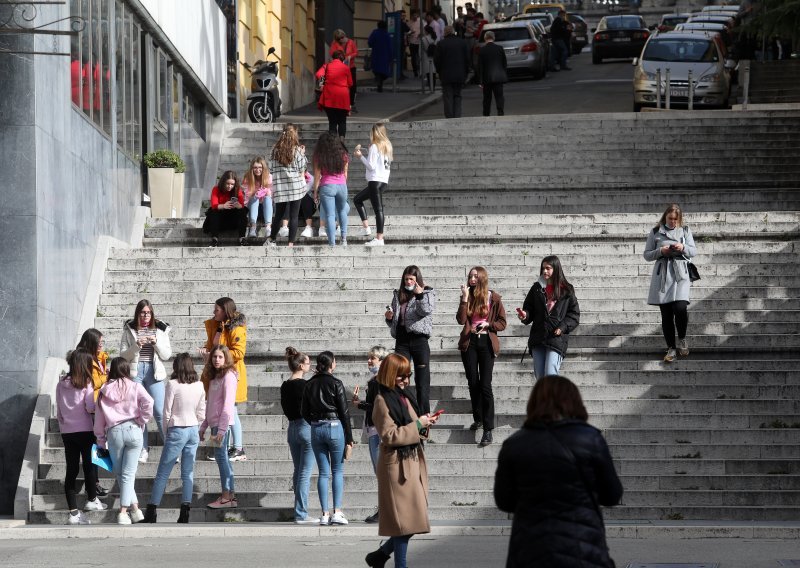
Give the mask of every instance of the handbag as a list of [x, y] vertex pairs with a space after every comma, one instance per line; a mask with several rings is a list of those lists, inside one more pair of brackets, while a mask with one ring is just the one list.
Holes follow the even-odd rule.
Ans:
[[317, 93], [321, 93], [325, 84], [327, 75], [327, 63], [325, 66], [325, 71], [322, 77], [320, 77], [317, 81], [315, 86], [315, 90]]
[[[701, 279], [698, 268], [689, 258], [684, 255], [683, 257], [687, 262], [686, 267], [690, 282], [694, 282]], [[685, 237], [681, 237], [682, 244], [685, 244]], [[688, 227], [689, 226], [684, 226], [684, 232]]]

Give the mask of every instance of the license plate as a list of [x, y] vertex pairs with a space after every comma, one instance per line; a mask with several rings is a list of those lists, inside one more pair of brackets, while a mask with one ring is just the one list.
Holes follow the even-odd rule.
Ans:
[[515, 49], [517, 48], [504, 48], [505, 52], [508, 54], [515, 54], [517, 50]]
[[618, 38], [613, 38], [612, 41], [615, 42], [630, 42], [631, 40], [631, 38], [627, 37], [622, 37]]
[[688, 96], [688, 90], [677, 90], [671, 89], [670, 92], [670, 96], [673, 97], [680, 97], [687, 98]]

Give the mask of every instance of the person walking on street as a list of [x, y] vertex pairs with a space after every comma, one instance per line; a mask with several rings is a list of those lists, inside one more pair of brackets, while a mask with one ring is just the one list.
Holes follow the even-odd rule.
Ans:
[[357, 76], [356, 73], [356, 58], [358, 54], [358, 48], [356, 42], [352, 39], [348, 38], [347, 34], [341, 29], [334, 30], [333, 39], [329, 52], [330, 57], [333, 58], [335, 53], [340, 50], [343, 54], [342, 61], [349, 71], [351, 79], [348, 86], [349, 96], [349, 104], [348, 108], [357, 113], [355, 108]]
[[437, 38], [434, 28], [430, 25], [424, 26], [424, 33], [420, 41], [421, 55], [421, 73], [425, 79], [425, 83], [428, 85], [432, 93], [435, 89], [436, 81], [436, 70], [434, 62], [434, 55], [436, 50]]
[[462, 99], [461, 92], [469, 71], [469, 53], [466, 41], [457, 37], [452, 26], [445, 26], [444, 31], [444, 37], [437, 45], [434, 60], [442, 85], [444, 112], [446, 118], [460, 118], [462, 114]]
[[327, 114], [329, 125], [329, 131], [343, 138], [346, 136], [346, 121], [352, 105], [350, 91], [353, 81], [350, 71], [344, 63], [345, 56], [343, 51], [335, 51], [331, 61], [321, 67], [316, 74], [317, 81], [324, 78], [324, 82], [318, 102], [318, 108]]
[[[551, 25], [550, 33], [552, 41], [552, 48], [550, 52], [550, 71], [567, 70], [572, 70], [567, 64], [569, 53], [570, 38], [572, 26], [566, 20], [566, 13], [562, 8]], [[559, 69], [555, 68], [558, 63]]]
[[372, 50], [372, 69], [376, 79], [377, 87], [377, 92], [383, 92], [383, 82], [392, 75], [392, 51], [391, 38], [387, 30], [387, 23], [384, 19], [377, 23], [376, 29], [372, 31], [368, 39], [368, 45]]
[[481, 88], [483, 92], [483, 116], [490, 116], [492, 97], [494, 95], [498, 116], [504, 116], [504, 83], [508, 82], [507, 69], [507, 60], [504, 49], [495, 43], [495, 35], [493, 31], [488, 31], [484, 34], [485, 44], [480, 50], [478, 56], [478, 75]]
[[422, 33], [422, 22], [418, 9], [412, 9], [410, 14], [409, 28], [406, 37], [408, 43], [412, 67], [414, 77], [418, 77], [420, 70], [420, 41]]

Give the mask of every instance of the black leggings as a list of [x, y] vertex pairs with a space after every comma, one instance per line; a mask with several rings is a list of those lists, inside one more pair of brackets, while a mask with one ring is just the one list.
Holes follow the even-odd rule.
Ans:
[[664, 337], [669, 348], [676, 348], [675, 332], [677, 327], [678, 339], [685, 339], [688, 323], [688, 301], [675, 301], [670, 303], [659, 305], [662, 318], [662, 329]]
[[316, 208], [313, 198], [310, 194], [306, 194], [302, 199], [300, 203], [300, 218], [306, 221], [313, 218]]
[[323, 107], [327, 115], [329, 123], [329, 131], [343, 138], [346, 136], [346, 125], [348, 110], [337, 108]]
[[61, 435], [64, 444], [66, 463], [66, 472], [64, 486], [68, 507], [71, 511], [77, 509], [77, 492], [76, 483], [79, 471], [79, 466], [82, 461], [87, 496], [90, 501], [96, 499], [96, 467], [92, 465], [91, 450], [95, 440], [94, 432], [89, 431], [83, 432], [65, 433]]
[[366, 221], [368, 217], [364, 203], [364, 199], [369, 199], [374, 210], [376, 223], [376, 232], [380, 234], [384, 233], [384, 216], [383, 209], [382, 194], [387, 185], [386, 183], [374, 181], [369, 181], [367, 187], [358, 193], [353, 199], [354, 204], [362, 221]]
[[285, 215], [288, 215], [288, 227], [289, 231], [288, 240], [289, 243], [294, 243], [298, 225], [298, 216], [300, 209], [301, 199], [293, 201], [277, 203], [275, 204], [270, 240], [274, 241], [280, 229], [281, 222]]
[[412, 361], [414, 366], [414, 379], [418, 404], [421, 412], [425, 414], [430, 413], [430, 348], [427, 336], [408, 333], [404, 327], [398, 325], [395, 352]]
[[492, 384], [492, 376], [494, 360], [494, 355], [489, 333], [480, 335], [472, 333], [470, 337], [470, 341], [467, 351], [460, 352], [468, 384], [473, 417], [473, 421], [483, 423], [484, 430], [490, 430], [494, 429], [495, 414]]

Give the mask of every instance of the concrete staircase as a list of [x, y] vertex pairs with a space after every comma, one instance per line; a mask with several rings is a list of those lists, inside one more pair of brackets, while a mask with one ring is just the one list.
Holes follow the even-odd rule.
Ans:
[[[381, 316], [406, 264], [418, 264], [439, 297], [431, 345], [433, 405], [447, 410], [426, 449], [431, 465], [431, 518], [439, 520], [499, 520], [507, 518], [494, 507], [492, 484], [499, 443], [521, 425], [532, 382], [529, 357], [519, 363], [528, 331], [512, 316], [534, 279], [543, 255], [558, 254], [579, 296], [582, 318], [561, 371], [580, 385], [593, 424], [603, 429], [626, 489], [622, 506], [605, 511], [609, 520], [795, 520], [800, 512], [800, 386], [797, 370], [800, 359], [800, 272], [796, 264], [800, 243], [800, 209], [794, 205], [797, 191], [772, 179], [770, 167], [762, 167], [758, 183], [739, 180], [755, 161], [744, 151], [705, 169], [684, 161], [694, 128], [677, 112], [675, 120], [629, 118], [628, 125], [650, 131], [649, 138], [684, 139], [671, 166], [642, 151], [637, 169], [643, 179], [636, 189], [609, 175], [597, 177], [597, 185], [618, 192], [612, 202], [577, 182], [552, 187], [574, 197], [573, 213], [561, 214], [549, 185], [542, 192], [549, 204], [534, 213], [532, 204], [513, 206], [509, 191], [487, 183], [459, 216], [466, 176], [430, 175], [431, 187], [448, 200], [437, 215], [411, 214], [427, 195], [425, 186], [414, 186], [406, 155], [410, 148], [435, 147], [430, 139], [451, 145], [443, 171], [471, 160], [477, 132], [503, 126], [496, 140], [511, 140], [522, 126], [535, 133], [542, 123], [562, 124], [571, 137], [579, 130], [566, 118], [517, 118], [507, 124], [459, 121], [391, 125], [399, 162], [390, 191], [403, 196], [388, 206], [387, 247], [366, 250], [351, 236], [349, 247], [330, 249], [319, 239], [300, 240], [296, 249], [252, 247], [204, 248], [199, 219], [150, 220], [143, 249], [115, 251], [109, 260], [96, 322], [109, 347], [118, 345], [122, 324], [142, 296], [153, 301], [158, 316], [171, 324], [173, 351], [194, 351], [203, 341], [202, 326], [217, 296], [230, 295], [248, 317], [248, 403], [241, 406], [247, 462], [234, 463], [240, 508], [223, 512], [203, 508], [219, 494], [217, 464], [202, 459], [196, 464], [194, 521], [290, 521], [292, 467], [277, 389], [288, 373], [280, 355], [288, 344], [313, 355], [325, 348], [337, 353], [337, 374], [349, 388], [366, 382], [365, 352], [374, 344], [394, 345]], [[654, 180], [672, 171], [691, 172], [693, 168], [717, 174], [719, 186], [674, 181], [673, 193], [703, 197], [683, 202], [698, 246], [702, 279], [693, 286], [689, 336], [691, 355], [668, 366], [660, 361], [664, 349], [658, 310], [645, 302], [651, 266], [641, 258], [645, 239], [669, 197], [651, 203]], [[510, 316], [494, 376], [498, 425], [493, 446], [477, 449], [462, 366], [455, 345], [460, 328], [455, 321], [459, 287], [474, 264], [488, 267], [492, 288], [503, 295]], [[52, 419], [42, 449], [31, 522], [61, 524], [65, 519], [63, 451], [56, 421]], [[371, 514], [378, 499], [366, 445], [360, 445], [346, 468], [344, 508], [351, 521]], [[717, 142], [702, 142], [719, 150], [722, 139], [745, 132], [749, 114], [715, 113], [701, 116], [707, 132], [724, 132]], [[778, 129], [763, 141], [776, 147], [786, 169], [797, 167], [799, 151], [788, 130]], [[537, 164], [560, 164], [561, 147], [556, 144], [532, 150], [517, 169], [534, 173]], [[139, 467], [137, 489], [142, 504], [149, 496], [161, 448], [153, 444], [149, 463]], [[270, 129], [237, 127], [226, 143], [223, 161], [235, 159], [231, 148], [247, 139], [273, 136]], [[179, 478], [175, 469], [158, 517], [166, 522], [177, 518]], [[800, 118], [790, 113], [754, 113], [754, 132], [767, 123], [796, 124]], [[474, 215], [478, 201], [508, 203], [503, 214]], [[741, 207], [732, 200], [738, 191], [752, 195], [751, 211], [725, 212]], [[113, 522], [113, 513], [92, 512], [92, 522]], [[630, 148], [620, 153], [619, 162], [634, 163]], [[620, 147], [632, 135], [608, 134]], [[311, 512], [319, 507], [312, 482]], [[354, 425], [362, 425], [361, 412], [352, 412]], [[588, 117], [575, 120], [586, 128]], [[668, 180], [659, 189], [668, 195]], [[158, 443], [151, 426], [151, 443]]]
[[755, 104], [788, 103], [800, 103], [800, 60], [781, 60], [779, 61], [752, 61], [749, 94], [750, 103]]

